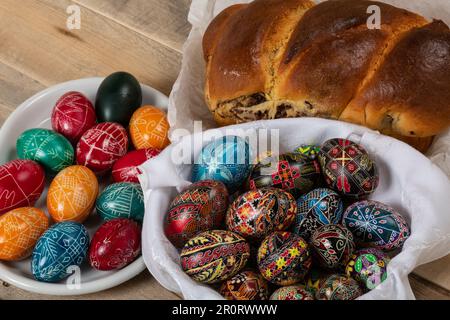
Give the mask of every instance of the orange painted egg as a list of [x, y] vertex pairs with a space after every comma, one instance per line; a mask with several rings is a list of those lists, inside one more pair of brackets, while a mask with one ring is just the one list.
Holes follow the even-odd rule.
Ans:
[[10, 211], [0, 217], [0, 260], [15, 261], [23, 259], [29, 256], [39, 238], [46, 230], [49, 226], [49, 219], [42, 210], [31, 207], [22, 207]]
[[170, 143], [168, 137], [169, 124], [165, 113], [156, 107], [148, 105], [141, 107], [134, 112], [130, 121], [129, 128], [132, 141], [136, 149], [152, 148], [163, 149]]
[[47, 198], [47, 205], [48, 211], [52, 217], [56, 222], [69, 221], [73, 221], [82, 223], [89, 215], [95, 203], [99, 188], [97, 179], [95, 175], [89, 168], [79, 165], [75, 165], [66, 168], [57, 175], [50, 185]]

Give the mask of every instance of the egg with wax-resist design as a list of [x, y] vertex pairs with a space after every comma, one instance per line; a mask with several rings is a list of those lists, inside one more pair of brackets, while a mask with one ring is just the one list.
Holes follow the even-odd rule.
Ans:
[[373, 289], [387, 279], [387, 266], [390, 260], [390, 259], [385, 253], [378, 249], [374, 248], [368, 248], [356, 251], [351, 257], [346, 268], [346, 274], [360, 282], [363, 287], [369, 290]]
[[270, 297], [270, 300], [314, 300], [314, 297], [312, 293], [303, 286], [301, 285], [295, 285], [291, 286], [287, 286], [279, 288], [275, 291], [274, 291]]
[[317, 161], [299, 153], [288, 153], [278, 156], [271, 156], [264, 158], [257, 163], [251, 172], [248, 183], [248, 188], [253, 190], [264, 187], [274, 187], [286, 190], [296, 197], [308, 192], [316, 187], [321, 177], [319, 164]]
[[96, 269], [105, 271], [110, 270], [120, 269], [134, 261], [141, 251], [141, 228], [135, 221], [127, 219], [119, 218], [104, 222], [99, 228], [94, 235], [91, 242], [89, 252], [89, 262], [92, 267]]
[[258, 250], [257, 257], [257, 262], [259, 270], [265, 279], [273, 283], [282, 286], [294, 284], [304, 279], [311, 266], [311, 258], [308, 245], [304, 239], [293, 233], [282, 231], [278, 231], [271, 234], [263, 240]]
[[175, 247], [182, 247], [186, 242], [197, 234], [201, 232], [220, 228], [225, 216], [228, 205], [228, 192], [224, 184], [218, 181], [208, 180], [202, 180], [191, 185], [185, 190], [174, 198], [171, 203], [165, 218], [164, 230], [167, 237]]
[[363, 294], [363, 292], [359, 285], [357, 281], [351, 278], [344, 275], [334, 274], [326, 278], [316, 294], [316, 298], [319, 300], [353, 300], [357, 298]]
[[129, 125], [130, 134], [132, 142], [136, 149], [152, 148], [163, 149], [171, 143], [168, 138], [169, 124], [165, 112], [154, 106], [149, 105], [147, 106], [143, 106], [136, 110], [131, 118]]
[[230, 279], [224, 282], [221, 287], [219, 291], [227, 300], [267, 300], [269, 296], [269, 292], [268, 285], [265, 279], [258, 273], [248, 270], [239, 273]]
[[129, 182], [140, 183], [137, 177], [140, 173], [138, 167], [146, 161], [156, 156], [160, 153], [160, 149], [148, 148], [149, 149], [134, 150], [128, 153], [115, 162], [112, 168], [112, 177], [115, 182]]
[[71, 143], [76, 144], [84, 132], [93, 127], [96, 123], [96, 119], [95, 110], [92, 104], [82, 93], [71, 91], [63, 95], [57, 102], [52, 112], [51, 121], [53, 130], [65, 136]]
[[191, 239], [186, 243], [181, 251], [181, 266], [185, 273], [198, 282], [207, 283], [215, 283], [229, 279], [239, 272], [247, 263], [250, 253], [249, 245], [244, 238], [230, 231], [218, 230], [213, 230], [201, 233]]
[[331, 270], [321, 269], [314, 267], [313, 267], [305, 279], [305, 288], [309, 291], [315, 296], [317, 291], [318, 291], [324, 282], [329, 276], [333, 274]]
[[47, 229], [49, 225], [49, 219], [42, 210], [31, 207], [22, 207], [10, 211], [0, 217], [0, 260], [14, 261], [23, 259], [29, 256], [39, 238]]
[[37, 280], [47, 282], [55, 282], [59, 281], [73, 273], [75, 266], [80, 266], [86, 258], [89, 246], [89, 236], [85, 227], [81, 223], [65, 221], [54, 225], [47, 230], [38, 241], [32, 253], [32, 273]]
[[318, 228], [327, 224], [337, 224], [341, 222], [343, 211], [343, 204], [338, 194], [330, 189], [322, 188], [318, 188], [301, 197], [297, 201], [297, 214], [294, 226], [294, 232], [307, 240], [309, 240], [312, 233]]
[[83, 165], [87, 167], [97, 174], [102, 174], [111, 169], [115, 162], [120, 158], [125, 155], [128, 149], [128, 138], [126, 130], [119, 124], [108, 122], [98, 124], [84, 133], [77, 145], [76, 154], [77, 164]]
[[377, 168], [365, 149], [360, 145], [349, 140], [336, 138], [326, 141], [322, 146], [319, 155], [319, 160], [326, 183], [332, 189], [342, 195], [357, 199], [365, 197], [374, 192], [378, 185], [379, 180]]
[[294, 149], [293, 153], [300, 153], [308, 157], [308, 158], [315, 159], [317, 158], [320, 150], [320, 146], [309, 144], [304, 144]]
[[227, 228], [249, 240], [256, 241], [261, 240], [273, 231], [280, 231], [285, 230], [290, 227], [296, 215], [297, 207], [294, 197], [289, 193], [283, 190], [275, 188], [262, 188], [264, 189], [252, 190], [247, 192], [238, 197], [227, 210], [226, 220]]
[[20, 159], [27, 159], [35, 161], [42, 165], [48, 173], [54, 175], [66, 167], [72, 165], [74, 160], [74, 150], [71, 144], [63, 135], [48, 129], [35, 128], [27, 130], [20, 135], [16, 143], [17, 154]]
[[354, 234], [357, 245], [365, 247], [373, 247], [387, 251], [393, 250], [401, 248], [410, 234], [410, 228], [404, 217], [391, 207], [379, 202], [371, 200], [357, 202], [348, 207], [343, 216], [343, 224]]
[[49, 213], [56, 222], [69, 221], [73, 221], [82, 223], [89, 215], [95, 203], [99, 188], [97, 179], [95, 175], [91, 170], [83, 166], [75, 165], [66, 168], [59, 173], [50, 184], [47, 197], [47, 208]]
[[30, 160], [14, 160], [0, 166], [0, 215], [18, 207], [33, 206], [42, 194], [45, 183], [45, 173], [41, 166], [35, 162]]

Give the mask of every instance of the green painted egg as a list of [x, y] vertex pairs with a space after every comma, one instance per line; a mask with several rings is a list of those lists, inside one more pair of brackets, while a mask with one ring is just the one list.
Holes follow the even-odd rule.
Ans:
[[126, 218], [135, 220], [139, 222], [143, 220], [145, 210], [144, 209], [144, 198], [142, 189], [138, 183], [121, 182], [112, 184], [105, 188], [96, 201], [96, 207], [97, 213], [101, 216], [103, 220], [109, 220], [117, 218]]
[[39, 128], [35, 128], [24, 131], [19, 137], [16, 143], [17, 154], [20, 159], [26, 159], [33, 160], [41, 164], [49, 174], [55, 174], [67, 167], [73, 164], [74, 158], [74, 150], [70, 142], [62, 135], [51, 130]]

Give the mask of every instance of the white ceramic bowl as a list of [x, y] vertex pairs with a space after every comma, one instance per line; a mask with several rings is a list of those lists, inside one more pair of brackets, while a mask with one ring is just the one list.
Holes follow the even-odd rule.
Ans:
[[[80, 91], [94, 103], [97, 90], [103, 78], [87, 78], [67, 82], [53, 86], [33, 96], [19, 106], [7, 119], [0, 130], [0, 165], [17, 158], [15, 145], [18, 137], [25, 130], [38, 127], [51, 129], [51, 122], [50, 117], [53, 107], [58, 99], [65, 93], [69, 91]], [[85, 262], [81, 267], [79, 286], [70, 286], [63, 280], [59, 283], [47, 283], [36, 281], [31, 272], [31, 258], [16, 262], [0, 262], [0, 279], [25, 290], [37, 293], [53, 295], [79, 295], [101, 291], [118, 285], [136, 276], [146, 268], [143, 260], [140, 256], [138, 259], [123, 269], [116, 271], [99, 271], [92, 268]], [[143, 94], [143, 104], [152, 104], [166, 110], [169, 98], [160, 92], [148, 86], [141, 85]], [[99, 226], [101, 222], [94, 212], [85, 223], [91, 237]], [[46, 187], [36, 206], [46, 211], [46, 197], [49, 180]]]

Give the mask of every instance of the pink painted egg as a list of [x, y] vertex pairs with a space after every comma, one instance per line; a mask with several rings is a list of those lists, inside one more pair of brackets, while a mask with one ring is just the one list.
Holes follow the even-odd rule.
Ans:
[[160, 149], [151, 148], [143, 149], [131, 151], [121, 158], [114, 163], [112, 170], [112, 177], [115, 182], [131, 182], [138, 183], [139, 181], [137, 177], [140, 173], [137, 167], [144, 163], [146, 161], [156, 156], [160, 153]]
[[96, 124], [96, 117], [95, 110], [91, 102], [80, 92], [71, 91], [63, 95], [57, 102], [52, 112], [51, 121], [53, 130], [65, 136], [72, 144], [76, 144], [81, 137], [85, 132]]
[[126, 154], [128, 147], [128, 138], [126, 130], [119, 124], [110, 122], [105, 122], [96, 125], [84, 133], [78, 143], [76, 150], [76, 160], [79, 165], [83, 165], [87, 167], [97, 174], [102, 174], [111, 169], [115, 162], [120, 158]]
[[137, 223], [130, 219], [119, 218], [107, 221], [101, 225], [94, 235], [91, 242], [89, 252], [89, 262], [92, 267], [99, 270], [111, 270], [123, 268], [130, 263], [140, 254], [141, 248], [141, 228]]
[[39, 164], [31, 160], [14, 160], [0, 166], [0, 215], [5, 213], [13, 209], [21, 207], [32, 207], [41, 195], [45, 184], [45, 175], [44, 171]]

